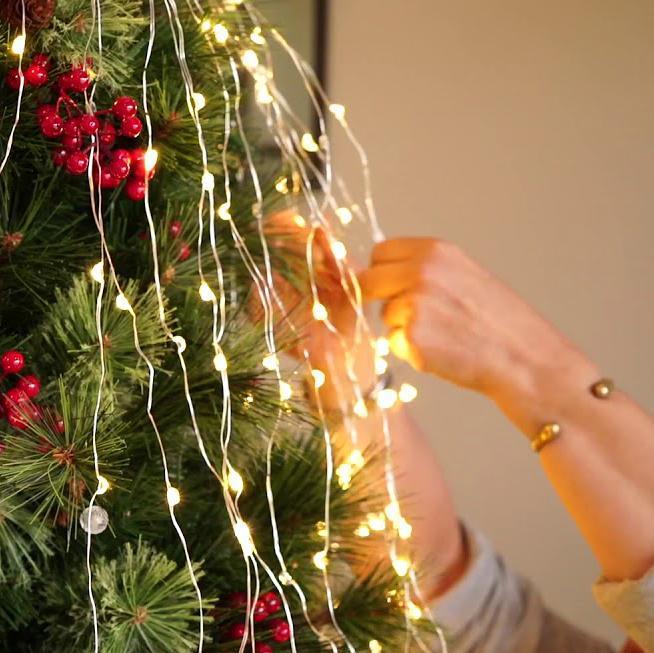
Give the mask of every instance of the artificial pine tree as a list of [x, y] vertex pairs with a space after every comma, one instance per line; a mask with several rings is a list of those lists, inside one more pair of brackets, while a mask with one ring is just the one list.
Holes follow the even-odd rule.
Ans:
[[[335, 619], [328, 613], [324, 580], [324, 535], [326, 458], [324, 430], [308, 391], [304, 397], [297, 358], [281, 371], [269, 345], [274, 330], [276, 352], [302, 350], [303, 324], [291, 330], [271, 283], [274, 279], [307, 294], [304, 257], [277, 240], [268, 246], [261, 219], [299, 200], [297, 172], [287, 161], [273, 166], [256, 151], [256, 133], [243, 129], [239, 107], [249, 76], [244, 50], [265, 57], [265, 33], [240, 2], [109, 0], [3, 0], [0, 9], [0, 156], [0, 350], [2, 354], [0, 446], [0, 647], [2, 651], [63, 653], [98, 650], [115, 653], [206, 651], [291, 651], [344, 650], [399, 650], [405, 639], [406, 583], [385, 563], [356, 576], [368, 554], [366, 514], [382, 511], [387, 501], [374, 459], [352, 478], [331, 483], [329, 564], [326, 573], [335, 587]], [[261, 307], [261, 293], [275, 309], [270, 320]], [[272, 536], [271, 496], [279, 542]], [[259, 192], [250, 167], [262, 171]], [[259, 80], [251, 90], [268, 100]], [[306, 594], [306, 615], [299, 597], [298, 587]]]

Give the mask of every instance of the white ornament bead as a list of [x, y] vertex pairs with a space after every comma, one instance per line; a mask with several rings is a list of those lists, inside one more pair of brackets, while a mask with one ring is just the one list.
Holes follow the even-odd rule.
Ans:
[[107, 511], [98, 506], [94, 506], [91, 508], [86, 508], [82, 513], [80, 517], [80, 522], [81, 526], [84, 531], [93, 535], [97, 535], [102, 533], [108, 528], [109, 518]]

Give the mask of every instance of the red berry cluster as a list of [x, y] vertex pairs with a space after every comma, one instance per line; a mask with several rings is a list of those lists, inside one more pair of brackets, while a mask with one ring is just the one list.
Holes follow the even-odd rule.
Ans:
[[26, 428], [31, 420], [39, 419], [41, 415], [41, 408], [32, 402], [39, 394], [41, 387], [39, 379], [34, 375], [30, 374], [23, 376], [18, 376], [25, 366], [25, 356], [20, 352], [13, 349], [4, 353], [0, 359], [0, 365], [2, 369], [2, 379], [7, 380], [11, 379], [15, 384], [3, 393], [0, 405], [0, 417], [4, 416], [12, 427], [22, 430]]
[[[266, 632], [267, 638], [277, 643], [284, 643], [289, 641], [291, 635], [289, 623], [283, 619], [271, 617], [281, 611], [282, 605], [280, 597], [274, 592], [269, 592], [260, 596], [253, 607], [253, 619], [255, 623], [261, 623]], [[243, 620], [233, 623], [225, 633], [228, 640], [242, 640], [246, 630], [245, 617]], [[247, 605], [247, 594], [238, 591], [229, 597], [230, 606], [234, 608], [245, 609]], [[255, 653], [273, 653], [273, 648], [268, 642], [255, 642]]]
[[[72, 95], [87, 92], [92, 82], [92, 72], [89, 64], [82, 66], [75, 66], [57, 77], [58, 97], [54, 103], [44, 103], [37, 107], [36, 114], [40, 130], [44, 137], [59, 140], [60, 144], [52, 152], [53, 163], [59, 167], [64, 167], [69, 174], [78, 176], [87, 173], [92, 139], [97, 139], [99, 150], [98, 165], [93, 162], [93, 174], [95, 182], [103, 189], [115, 189], [125, 180], [124, 193], [130, 200], [139, 201], [145, 198], [146, 180], [154, 177], [154, 169], [147, 170], [145, 164], [145, 150], [137, 148], [126, 149], [120, 146], [119, 139], [137, 139], [142, 132], [143, 124], [138, 115], [138, 103], [134, 98], [127, 96], [118, 97], [110, 109], [96, 111], [92, 114], [86, 113]], [[10, 88], [17, 90], [23, 76], [27, 85], [42, 86], [51, 81], [50, 76], [51, 63], [47, 55], [39, 54], [34, 56], [31, 63], [23, 74], [18, 68], [10, 70], [5, 81]]]

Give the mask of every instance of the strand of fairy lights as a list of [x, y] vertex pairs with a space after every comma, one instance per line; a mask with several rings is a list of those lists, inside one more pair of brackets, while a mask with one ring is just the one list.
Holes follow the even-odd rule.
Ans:
[[2, 160], [0, 164], [0, 174], [2, 174], [10, 156], [16, 130], [20, 121], [20, 112], [25, 86], [25, 79], [22, 68], [23, 61], [23, 57], [26, 47], [26, 13], [25, 0], [21, 0], [21, 30], [19, 35], [14, 38], [10, 48], [11, 53], [18, 56], [19, 85], [17, 102], [16, 107], [16, 113], [12, 127], [8, 138], [5, 152]]
[[[377, 226], [372, 199], [370, 180], [367, 158], [362, 148], [349, 129], [344, 119], [344, 110], [341, 105], [330, 105], [330, 109], [345, 128], [358, 151], [364, 168], [364, 175], [366, 179], [366, 205], [369, 210], [374, 235], [378, 236], [382, 233]], [[382, 417], [384, 422], [385, 440], [385, 445], [390, 458], [386, 465], [387, 487], [392, 506], [399, 506], [395, 485], [391, 451], [392, 443], [386, 413], [382, 409]], [[405, 559], [397, 558], [393, 548], [391, 554], [395, 569], [403, 570], [403, 575], [407, 575]], [[416, 580], [415, 570], [410, 567], [410, 579], [415, 593], [421, 600], [421, 595]], [[445, 649], [445, 643], [442, 632], [435, 623], [441, 646]], [[298, 64], [297, 54], [293, 50], [292, 58], [295, 64]], [[299, 68], [308, 90], [311, 91], [300, 67]], [[323, 132], [320, 140], [324, 143], [328, 142]], [[349, 274], [350, 278], [355, 281], [354, 274]], [[357, 295], [360, 296], [360, 292], [357, 287]], [[336, 106], [341, 110], [335, 111]], [[320, 107], [316, 106], [317, 110], [320, 111]], [[326, 100], [324, 93], [322, 97]]]

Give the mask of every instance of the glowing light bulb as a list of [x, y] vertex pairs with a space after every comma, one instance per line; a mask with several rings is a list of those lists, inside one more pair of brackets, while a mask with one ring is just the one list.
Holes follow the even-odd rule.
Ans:
[[331, 250], [334, 256], [338, 260], [344, 260], [347, 256], [347, 250], [345, 245], [343, 242], [336, 240], [331, 241]]
[[328, 318], [328, 313], [326, 307], [322, 304], [317, 301], [313, 305], [312, 312], [314, 319], [318, 321], [326, 321]]
[[313, 564], [320, 570], [324, 571], [327, 567], [328, 563], [328, 559], [325, 551], [321, 551], [314, 554], [313, 559]]
[[23, 34], [16, 36], [11, 45], [11, 52], [16, 55], [19, 56], [24, 54], [26, 47], [26, 36]]
[[405, 577], [408, 573], [411, 567], [411, 562], [407, 558], [401, 557], [396, 557], [392, 562], [393, 567], [396, 573], [400, 577]]
[[416, 621], [420, 620], [422, 617], [422, 611], [419, 606], [410, 600], [409, 600], [406, 607], [407, 609], [407, 615], [411, 620]]
[[273, 371], [279, 368], [279, 360], [276, 354], [270, 353], [263, 358], [262, 362], [262, 366], [269, 371]]
[[104, 271], [103, 262], [101, 261], [92, 266], [89, 272], [92, 279], [98, 283], [102, 283], [104, 278]]
[[401, 521], [397, 524], [397, 528], [398, 534], [401, 539], [406, 540], [410, 539], [412, 535], [413, 529], [411, 524], [402, 518]]
[[353, 407], [353, 411], [355, 415], [361, 418], [365, 418], [368, 417], [368, 410], [364, 399], [360, 398], [355, 403]]
[[394, 523], [398, 523], [400, 519], [402, 519], [400, 507], [398, 501], [393, 501], [387, 505], [385, 509], [385, 513], [389, 520]]
[[248, 525], [242, 520], [237, 520], [234, 525], [234, 531], [237, 539], [242, 549], [245, 556], [248, 557], [254, 552], [254, 545]]
[[408, 383], [402, 383], [399, 390], [398, 396], [401, 402], [407, 403], [411, 402], [415, 400], [418, 394], [418, 390], [412, 385]]
[[389, 341], [391, 350], [397, 357], [403, 360], [410, 360], [411, 356], [411, 348], [404, 332], [402, 329], [396, 329], [391, 333]]
[[256, 53], [253, 50], [249, 49], [243, 52], [241, 56], [241, 60], [243, 64], [248, 70], [253, 71], [258, 67], [259, 63], [259, 59]]
[[391, 388], [386, 388], [379, 391], [376, 398], [377, 405], [383, 410], [387, 410], [391, 408], [396, 404], [398, 396], [396, 391]]
[[275, 183], [275, 189], [281, 194], [286, 194], [289, 192], [288, 185], [288, 181], [287, 177], [279, 177]]
[[385, 358], [381, 357], [376, 357], [374, 362], [375, 370], [376, 375], [383, 375], [387, 371], [388, 367], [388, 362]]
[[294, 218], [294, 223], [300, 228], [305, 228], [307, 225], [306, 220], [300, 215], [295, 215]]
[[315, 388], [317, 389], [323, 386], [326, 380], [326, 374], [321, 370], [314, 368], [311, 372], [314, 382]]
[[389, 340], [383, 337], [378, 337], [375, 342], [375, 349], [377, 356], [382, 357], [388, 356], [390, 353], [390, 345]]
[[319, 537], [325, 538], [327, 537], [329, 533], [326, 526], [326, 522], [321, 521], [316, 524], [316, 530]]
[[120, 293], [116, 298], [115, 302], [116, 306], [119, 310], [127, 311], [131, 311], [131, 306], [128, 300], [124, 294]]
[[228, 366], [227, 360], [223, 352], [219, 352], [213, 357], [213, 362], [214, 366], [217, 371], [222, 372], [226, 371]]
[[145, 153], [143, 159], [144, 167], [147, 172], [152, 171], [155, 167], [158, 160], [159, 155], [157, 150], [152, 148], [148, 148]]
[[370, 640], [369, 643], [369, 647], [370, 653], [382, 653], [382, 645], [376, 640]]
[[230, 203], [222, 203], [219, 207], [217, 212], [221, 220], [228, 221], [232, 219], [230, 211]]
[[265, 81], [259, 80], [255, 85], [255, 98], [257, 103], [265, 105], [272, 103], [274, 99], [270, 92], [268, 85]]
[[221, 23], [219, 23], [214, 26], [213, 31], [214, 37], [217, 42], [222, 45], [226, 43], [230, 35], [228, 30], [226, 26]]
[[342, 490], [350, 489], [353, 475], [353, 471], [349, 463], [343, 463], [337, 467], [336, 472], [335, 472], [338, 479], [338, 484]]
[[255, 27], [250, 35], [250, 40], [258, 45], [263, 45], [267, 42], [263, 35], [260, 27]]
[[369, 528], [373, 531], [378, 532], [384, 531], [386, 527], [386, 519], [384, 513], [369, 513], [367, 516], [367, 520]]
[[187, 346], [186, 340], [181, 336], [180, 335], [177, 335], [173, 336], [172, 341], [177, 345], [178, 351], [179, 353], [183, 353], [186, 350]]
[[207, 19], [204, 19], [200, 24], [200, 30], [204, 33], [209, 32], [212, 28], [212, 24], [211, 20]]
[[301, 146], [305, 151], [314, 153], [319, 151], [319, 146], [316, 142], [312, 134], [307, 132], [302, 135], [301, 140]]
[[242, 477], [235, 469], [230, 469], [227, 481], [230, 488], [234, 493], [238, 494], [242, 492], [244, 488], [244, 482]]
[[199, 287], [199, 294], [202, 300], [206, 302], [212, 302], [216, 301], [216, 297], [214, 293], [207, 283], [204, 280]]
[[202, 93], [198, 92], [192, 92], [192, 96], [196, 110], [199, 111], [206, 107], [206, 98]]
[[280, 397], [281, 401], [287, 401], [291, 399], [293, 393], [291, 385], [287, 382], [283, 381], [280, 381], [279, 386], [280, 393]]
[[330, 111], [335, 117], [339, 122], [343, 120], [345, 116], [345, 107], [341, 104], [333, 103], [328, 106]]
[[350, 209], [346, 207], [340, 207], [335, 210], [335, 212], [340, 221], [344, 226], [350, 224], [352, 221], [353, 217], [352, 213]]
[[365, 464], [365, 459], [361, 451], [356, 449], [349, 454], [348, 460], [351, 466], [357, 471], [363, 468]]
[[365, 524], [361, 524], [354, 532], [355, 536], [362, 538], [366, 538], [370, 536], [371, 532], [369, 527]]
[[105, 494], [110, 488], [110, 484], [108, 480], [103, 476], [99, 475], [97, 479], [98, 483], [96, 491], [96, 494], [101, 495]]
[[202, 189], [206, 192], [210, 192], [214, 190], [215, 186], [215, 178], [213, 174], [208, 171], [205, 171], [202, 176]]
[[177, 505], [181, 502], [181, 497], [180, 493], [178, 489], [172, 486], [170, 486], [167, 491], [167, 501], [170, 507], [173, 507]]

